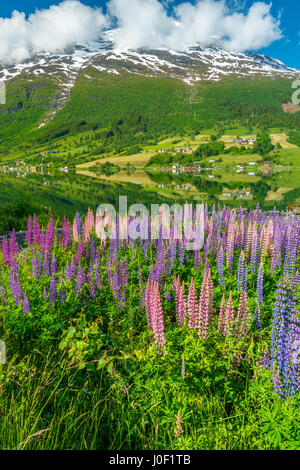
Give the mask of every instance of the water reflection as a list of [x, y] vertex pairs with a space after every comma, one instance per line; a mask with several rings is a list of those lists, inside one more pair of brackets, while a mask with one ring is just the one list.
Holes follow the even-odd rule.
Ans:
[[0, 171], [1, 194], [0, 199], [2, 204], [16, 197], [21, 197], [34, 199], [36, 203], [47, 205], [52, 204], [60, 208], [77, 206], [84, 209], [90, 205], [96, 205], [104, 201], [114, 203], [118, 200], [118, 196], [128, 194], [136, 202], [169, 202], [174, 200], [205, 201], [212, 203], [224, 203], [236, 206], [241, 205], [254, 207], [258, 201], [263, 208], [270, 209], [275, 205], [281, 210], [291, 204], [300, 203], [300, 168], [290, 167], [276, 170], [266, 165], [260, 172], [257, 166], [252, 165], [251, 171], [242, 165], [237, 165], [235, 170], [215, 167], [208, 168], [192, 167], [163, 169], [144, 170], [131, 168], [120, 169], [112, 174], [106, 175], [92, 169], [80, 169], [76, 171], [67, 167], [59, 168], [54, 171], [44, 165], [32, 168], [27, 166], [21, 161], [14, 167], [1, 166]]
[[215, 202], [222, 201], [230, 202], [239, 201], [252, 202], [251, 206], [258, 201], [262, 207], [270, 208], [273, 204], [280, 208], [284, 208], [291, 203], [300, 203], [300, 168], [293, 168], [289, 167], [275, 170], [271, 167], [265, 167], [261, 172], [254, 168], [251, 172], [242, 166], [238, 166], [234, 171], [229, 171], [223, 168], [207, 168], [187, 167], [183, 172], [178, 168], [174, 168], [149, 171], [138, 170], [131, 172], [122, 170], [110, 176], [100, 175], [90, 170], [80, 170], [78, 173], [98, 180], [139, 184], [145, 189], [154, 190], [159, 194], [163, 194], [172, 197], [188, 197], [197, 200], [201, 199]]

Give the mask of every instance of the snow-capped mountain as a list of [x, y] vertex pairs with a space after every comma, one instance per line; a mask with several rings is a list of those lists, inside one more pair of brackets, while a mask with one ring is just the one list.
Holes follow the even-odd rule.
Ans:
[[229, 52], [220, 46], [216, 47], [205, 48], [198, 46], [190, 47], [183, 51], [176, 51], [168, 49], [160, 49], [154, 50], [146, 49], [119, 51], [115, 49], [112, 39], [113, 31], [109, 31], [105, 38], [96, 42], [91, 41], [77, 44], [63, 53], [54, 55], [46, 52], [35, 55], [30, 59], [19, 64], [7, 65], [0, 65], [0, 81], [8, 81], [18, 76], [23, 76], [26, 82], [32, 82], [37, 77], [47, 76], [55, 81], [58, 86], [59, 92], [53, 101], [51, 112], [38, 127], [42, 127], [53, 118], [57, 111], [64, 106], [79, 75], [84, 74], [87, 79], [92, 79], [92, 69], [108, 74], [121, 75], [125, 73], [149, 77], [168, 77], [182, 81], [191, 87], [201, 80], [210, 81], [219, 81], [229, 76], [246, 77], [266, 76], [270, 78], [280, 76], [288, 78], [300, 77], [300, 71], [287, 66], [280, 61], [261, 54]]
[[89, 67], [93, 67], [98, 70], [119, 75], [122, 71], [147, 76], [168, 76], [182, 80], [191, 85], [201, 80], [220, 80], [226, 76], [231, 75], [242, 77], [259, 75], [292, 77], [300, 75], [300, 71], [287, 66], [280, 61], [258, 53], [238, 53], [226, 51], [220, 47], [208, 48], [197, 46], [188, 48], [183, 52], [162, 49], [154, 50], [145, 49], [121, 51], [116, 51], [108, 33], [105, 39], [94, 42], [79, 43], [62, 54], [52, 55], [48, 53], [41, 53], [22, 63], [8, 66], [0, 65], [0, 80], [8, 80], [22, 73], [28, 73], [36, 75], [48, 74], [52, 75], [62, 71], [66, 78], [66, 86], [71, 87], [74, 83], [77, 75]]

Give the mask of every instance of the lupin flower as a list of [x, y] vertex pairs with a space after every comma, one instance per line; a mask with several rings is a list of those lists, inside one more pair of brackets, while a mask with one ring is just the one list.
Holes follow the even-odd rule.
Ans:
[[235, 311], [232, 298], [232, 292], [230, 292], [229, 298], [226, 307], [225, 314], [224, 327], [223, 331], [225, 336], [229, 335], [232, 332], [235, 315]]
[[198, 307], [196, 298], [196, 294], [193, 277], [191, 281], [189, 289], [188, 300], [188, 325], [190, 329], [197, 328], [197, 320], [198, 314], [197, 316]]
[[7, 300], [8, 302], [6, 291], [4, 286], [2, 282], [1, 284], [0, 289], [0, 296], [4, 305], [7, 305]]
[[57, 263], [55, 254], [53, 252], [51, 263], [51, 272], [52, 276], [53, 274], [57, 273]]
[[230, 271], [232, 271], [233, 267], [234, 256], [235, 242], [235, 234], [236, 226], [234, 221], [232, 221], [229, 225], [228, 229], [227, 242], [226, 250], [227, 262], [227, 266]]
[[238, 292], [246, 291], [247, 289], [247, 267], [245, 261], [245, 256], [243, 251], [242, 250], [239, 260], [237, 278], [237, 288]]
[[250, 271], [253, 273], [255, 273], [257, 268], [258, 256], [258, 240], [256, 231], [253, 235], [252, 243], [251, 248], [251, 254]]
[[49, 251], [47, 250], [45, 250], [44, 255], [44, 264], [43, 262], [44, 273], [45, 275], [50, 276], [50, 258]]
[[25, 291], [23, 302], [23, 312], [24, 314], [29, 313], [30, 313], [30, 305], [28, 297], [26, 292]]
[[213, 295], [214, 291], [213, 284], [211, 277], [211, 273], [210, 269], [204, 273], [204, 279], [202, 284], [200, 297], [199, 302], [198, 328], [198, 333], [200, 338], [206, 339], [208, 334], [209, 324], [212, 317], [213, 309]]
[[177, 317], [177, 321], [179, 326], [182, 327], [185, 321], [186, 317], [186, 313], [187, 307], [186, 303], [185, 290], [184, 284], [182, 284], [179, 288], [178, 308]]
[[243, 291], [240, 296], [240, 300], [238, 310], [235, 326], [235, 335], [237, 338], [241, 338], [247, 335], [250, 327], [251, 321], [251, 315], [250, 310], [248, 306], [248, 300], [246, 291]]
[[28, 246], [31, 244], [33, 237], [33, 227], [32, 218], [33, 217], [29, 216], [27, 224], [27, 230], [25, 238], [26, 242]]
[[277, 287], [272, 323], [271, 363], [273, 370], [273, 378], [274, 392], [279, 393], [285, 396], [290, 396], [295, 394], [299, 389], [299, 367], [296, 361], [293, 360], [295, 342], [299, 340], [300, 334], [299, 320], [296, 316], [297, 310], [297, 298], [295, 290], [295, 285], [288, 280], [288, 276], [281, 280]]
[[11, 293], [16, 303], [16, 305], [19, 305], [21, 301], [22, 302], [23, 298], [21, 282], [19, 277], [18, 266], [16, 262], [14, 262], [11, 269], [9, 279], [9, 283], [11, 291]]
[[226, 289], [226, 286], [224, 278], [224, 253], [222, 245], [221, 244], [218, 248], [217, 257], [217, 265], [219, 278], [219, 282], [222, 289]]
[[102, 281], [98, 266], [96, 264], [95, 269], [95, 283], [98, 290], [101, 290], [102, 288]]
[[42, 296], [43, 296], [44, 301], [47, 301], [48, 297], [48, 294], [46, 288], [44, 287]]
[[157, 283], [153, 283], [153, 287], [152, 291], [150, 295], [150, 310], [152, 331], [153, 331], [155, 341], [157, 345], [159, 353], [165, 352], [165, 346], [164, 323], [164, 318], [159, 289], [159, 285]]
[[88, 282], [90, 297], [95, 299], [97, 296], [94, 283], [94, 274], [92, 265], [91, 264], [88, 274]]
[[52, 217], [51, 215], [50, 220], [47, 228], [46, 235], [46, 249], [50, 250], [53, 246], [54, 238], [54, 222]]
[[225, 329], [225, 315], [226, 307], [225, 294], [223, 294], [223, 295], [219, 312], [218, 330], [224, 334], [226, 334]]
[[175, 436], [177, 439], [178, 437], [180, 441], [181, 439], [180, 435], [184, 433], [181, 422], [181, 413], [179, 409], [177, 416], [176, 425], [175, 431], [174, 429]]
[[57, 295], [57, 286], [56, 281], [54, 275], [52, 275], [50, 283], [50, 296], [49, 303], [51, 304], [55, 304]]
[[169, 301], [167, 302], [172, 302], [172, 296], [169, 290], [168, 289], [165, 296], [165, 300]]
[[261, 264], [258, 272], [257, 283], [257, 302], [261, 309], [264, 302], [263, 286], [264, 282], [264, 268], [263, 264]]

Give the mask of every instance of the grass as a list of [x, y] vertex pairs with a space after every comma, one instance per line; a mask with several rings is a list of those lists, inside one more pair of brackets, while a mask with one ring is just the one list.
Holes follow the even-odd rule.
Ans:
[[[227, 166], [231, 166], [240, 164], [244, 164], [246, 165], [250, 163], [248, 162], [254, 162], [258, 163], [262, 162], [262, 157], [256, 154], [246, 155], [236, 155], [227, 154], [223, 155], [220, 155], [216, 157], [212, 157], [212, 158], [217, 160], [216, 161], [215, 165], [220, 167]], [[221, 162], [217, 161], [221, 158]]]
[[[64, 359], [50, 356], [44, 370], [40, 370], [40, 361], [37, 356], [29, 361], [25, 359], [22, 374], [19, 363], [11, 363], [8, 367], [15, 380], [22, 380], [23, 386], [17, 386], [13, 397], [0, 400], [1, 410], [6, 417], [1, 416], [0, 445], [2, 450], [12, 449], [19, 450], [89, 450], [97, 449], [118, 450], [183, 450], [232, 450], [236, 449], [251, 450], [269, 450], [275, 447], [267, 433], [263, 432], [265, 415], [269, 412], [281, 433], [286, 436], [279, 447], [280, 449], [299, 448], [293, 442], [293, 434], [292, 411], [286, 404], [269, 396], [265, 385], [253, 386], [240, 402], [232, 407], [229, 415], [226, 397], [216, 400], [212, 394], [199, 395], [193, 403], [193, 410], [182, 411], [182, 420], [184, 432], [181, 443], [174, 438], [175, 420], [177, 400], [173, 392], [159, 379], [149, 380], [140, 388], [140, 392], [131, 388], [129, 396], [113, 388], [109, 391], [105, 371], [99, 373], [97, 387], [91, 374], [84, 374], [74, 367], [70, 367]], [[57, 359], [57, 365], [54, 369], [50, 359]], [[160, 390], [157, 396], [153, 395], [153, 387]]]
[[148, 152], [144, 151], [146, 152], [136, 155], [124, 156], [120, 156], [104, 157], [99, 160], [90, 161], [83, 164], [78, 165], [77, 168], [81, 169], [82, 168], [88, 168], [95, 165], [96, 162], [98, 161], [101, 163], [109, 162], [119, 166], [124, 167], [129, 164], [134, 166], [137, 168], [142, 168], [146, 165], [149, 160], [156, 152]]

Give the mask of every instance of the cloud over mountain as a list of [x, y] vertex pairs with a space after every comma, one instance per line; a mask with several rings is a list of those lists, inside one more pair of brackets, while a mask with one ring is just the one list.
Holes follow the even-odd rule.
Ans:
[[0, 18], [0, 61], [8, 63], [21, 61], [28, 58], [34, 53], [45, 51], [53, 53], [61, 51], [79, 41], [92, 40], [97, 39], [102, 30], [107, 26], [107, 19], [103, 14], [101, 9], [89, 7], [76, 0], [67, 0], [58, 5], [54, 5], [45, 10], [38, 10], [27, 18], [23, 12], [14, 11], [11, 18]]
[[164, 2], [156, 0], [109, 0], [107, 4], [107, 12], [105, 16], [101, 8], [92, 8], [76, 0], [67, 0], [46, 10], [38, 10], [27, 17], [21, 12], [14, 11], [11, 18], [0, 18], [0, 62], [5, 63], [18, 62], [28, 58], [33, 54], [44, 51], [51, 52], [60, 52], [79, 41], [96, 40], [102, 36], [105, 29], [116, 27], [113, 37], [115, 48], [121, 50], [143, 48], [171, 48], [179, 51], [196, 44], [207, 46], [221, 42], [225, 48], [238, 51], [255, 50], [269, 45], [282, 37], [279, 19], [274, 17], [271, 12], [271, 4], [256, 2], [245, 12], [245, 2], [225, 0], [201, 0], [181, 3], [173, 8], [167, 8], [173, 2]]

